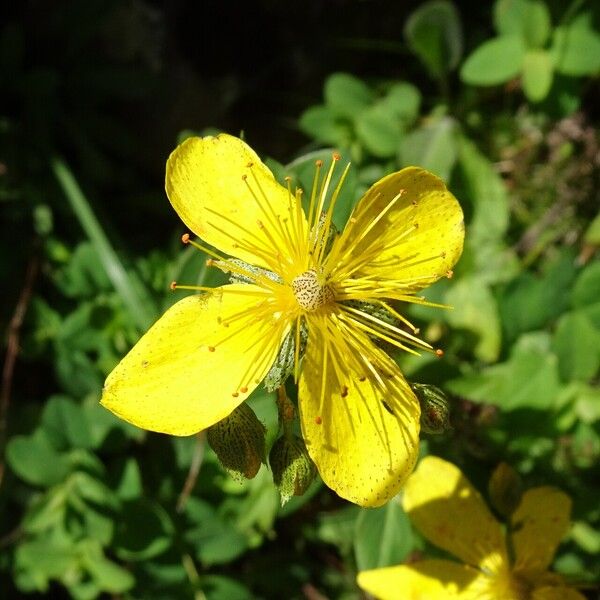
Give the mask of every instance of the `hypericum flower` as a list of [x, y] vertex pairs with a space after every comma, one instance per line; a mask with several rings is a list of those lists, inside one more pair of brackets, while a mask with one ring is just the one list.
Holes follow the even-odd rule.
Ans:
[[394, 495], [414, 466], [418, 446], [419, 404], [396, 364], [378, 344], [384, 343], [404, 350], [433, 349], [416, 336], [417, 331], [390, 303], [396, 301], [426, 303], [417, 291], [448, 274], [462, 251], [464, 228], [462, 210], [440, 179], [422, 169], [410, 167], [389, 175], [372, 186], [354, 209], [343, 232], [335, 234], [331, 220], [343, 180], [331, 191], [332, 177], [338, 154], [325, 172], [319, 160], [306, 214], [301, 204], [302, 191], [280, 185], [259, 158], [242, 140], [223, 134], [216, 137], [189, 138], [174, 151], [167, 162], [166, 189], [170, 202], [189, 229], [220, 252], [183, 237], [210, 255], [209, 264], [231, 274], [233, 283], [216, 288], [177, 286], [204, 292], [179, 301], [160, 318], [107, 378], [101, 403], [122, 418], [145, 429], [187, 436], [226, 418], [267, 376], [271, 383], [292, 373], [297, 382], [302, 436], [324, 482], [341, 496], [361, 505], [380, 505]]
[[480, 495], [455, 465], [436, 457], [425, 457], [408, 480], [404, 487], [403, 505], [412, 522], [429, 541], [459, 558], [465, 564], [443, 559], [423, 560], [409, 564], [365, 571], [358, 574], [358, 585], [381, 600], [517, 600], [585, 600], [584, 596], [566, 584], [560, 576], [548, 570], [561, 539], [569, 527], [571, 502], [568, 496], [555, 488], [539, 487], [528, 490], [511, 516], [506, 533], [490, 511]]

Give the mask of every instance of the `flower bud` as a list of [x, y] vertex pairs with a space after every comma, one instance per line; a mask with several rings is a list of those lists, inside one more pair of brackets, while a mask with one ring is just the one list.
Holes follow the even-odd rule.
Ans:
[[431, 385], [415, 383], [411, 383], [410, 386], [419, 401], [421, 410], [420, 425], [423, 432], [431, 434], [442, 434], [452, 428], [450, 422], [450, 404], [448, 398], [441, 389], [435, 386]]
[[293, 495], [300, 496], [304, 494], [312, 482], [316, 474], [316, 468], [309, 456], [302, 438], [292, 434], [281, 436], [274, 444], [269, 455], [269, 461], [273, 474], [273, 479], [280, 492], [282, 506], [288, 502]]
[[522, 482], [519, 474], [511, 467], [502, 461], [495, 469], [488, 483], [488, 492], [491, 504], [498, 513], [504, 517], [509, 517], [516, 509], [521, 501], [522, 491]]
[[266, 430], [247, 403], [242, 403], [227, 417], [209, 428], [207, 432], [207, 441], [216, 454], [225, 470], [235, 479], [239, 481], [243, 478], [252, 479], [257, 473], [261, 464], [265, 462], [265, 436]]

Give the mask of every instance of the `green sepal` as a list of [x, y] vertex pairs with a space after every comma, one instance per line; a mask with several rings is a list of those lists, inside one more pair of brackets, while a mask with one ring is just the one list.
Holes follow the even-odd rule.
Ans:
[[274, 444], [269, 455], [269, 461], [273, 474], [273, 479], [280, 493], [282, 507], [294, 496], [300, 496], [304, 494], [316, 476], [316, 468], [308, 454], [303, 440], [295, 434], [282, 435]]
[[410, 386], [419, 401], [421, 410], [420, 425], [423, 432], [436, 435], [443, 434], [452, 428], [450, 421], [450, 403], [447, 397], [441, 389], [433, 385], [414, 383], [409, 383]]
[[225, 470], [235, 479], [241, 482], [242, 478], [251, 479], [256, 475], [262, 463], [265, 463], [266, 452], [265, 447], [265, 438], [266, 430], [253, 411], [247, 404], [243, 403], [239, 406], [227, 417], [209, 428], [207, 432], [207, 441], [216, 454]]
[[492, 474], [488, 484], [488, 493], [491, 504], [496, 511], [503, 517], [509, 517], [516, 509], [520, 503], [523, 491], [522, 481], [520, 475], [511, 467], [502, 461], [496, 468]]

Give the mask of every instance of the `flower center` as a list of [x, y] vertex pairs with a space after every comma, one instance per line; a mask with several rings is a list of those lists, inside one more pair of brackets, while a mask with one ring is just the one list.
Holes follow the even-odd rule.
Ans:
[[319, 281], [319, 277], [313, 268], [293, 278], [291, 285], [292, 289], [297, 302], [300, 307], [308, 311], [312, 311], [321, 307], [334, 301], [334, 294], [331, 287]]

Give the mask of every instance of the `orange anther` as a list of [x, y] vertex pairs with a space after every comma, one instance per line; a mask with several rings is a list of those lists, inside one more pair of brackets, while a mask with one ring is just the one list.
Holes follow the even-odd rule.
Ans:
[[243, 181], [246, 181], [247, 179], [247, 175], [245, 174], [244, 173], [241, 177]]
[[249, 161], [246, 166], [246, 167], [250, 168], [254, 166], [252, 165], [255, 164], [251, 161]]
[[171, 290], [175, 290], [177, 286], [177, 285], [176, 281], [172, 281], [169, 286]]
[[246, 393], [248, 392], [248, 387], [244, 386], [243, 385], [240, 389], [240, 392], [245, 394]]
[[322, 418], [321, 416], [317, 416], [315, 419], [315, 424], [320, 425], [322, 424]]
[[441, 357], [444, 355], [444, 351], [441, 349], [436, 349], [435, 352], [436, 356]]
[[337, 152], [334, 152], [332, 156], [333, 160], [335, 161], [339, 161], [341, 159], [341, 155]]
[[237, 398], [239, 395], [239, 393], [237, 392], [233, 392], [232, 395], [232, 397]]
[[348, 387], [344, 385], [341, 390], [341, 397], [344, 398], [348, 396]]
[[214, 346], [208, 346], [208, 348], [207, 348], [209, 352], [215, 352], [215, 350], [216, 350]]
[[292, 180], [292, 177], [288, 175], [284, 177], [284, 181], [289, 182]]
[[211, 267], [214, 266], [215, 260], [211, 258], [208, 258], [205, 263], [207, 267]]
[[451, 279], [453, 277], [454, 273], [452, 270], [448, 270], [446, 273], [446, 277], [449, 279]]
[[323, 162], [323, 161], [319, 159], [315, 161], [315, 165], [320, 168], [321, 166], [322, 168]]
[[189, 243], [190, 237], [189, 233], [186, 233], [182, 235], [181, 238], [182, 243], [186, 244]]

